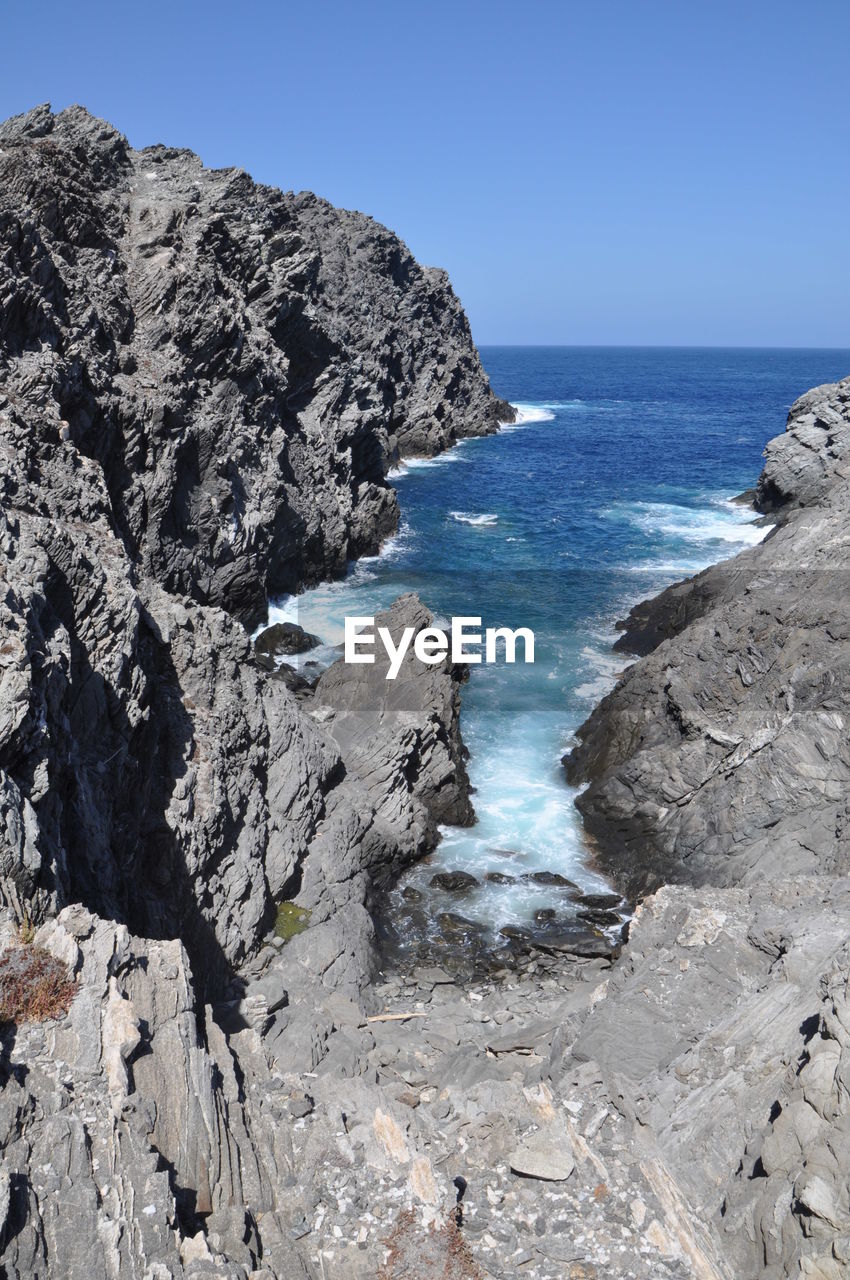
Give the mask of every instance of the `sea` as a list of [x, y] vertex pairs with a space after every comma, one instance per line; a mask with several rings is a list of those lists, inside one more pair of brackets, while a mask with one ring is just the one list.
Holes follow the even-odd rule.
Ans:
[[[461, 724], [478, 822], [470, 828], [443, 827], [437, 851], [402, 876], [389, 904], [399, 951], [423, 952], [423, 942], [440, 938], [439, 914], [450, 909], [477, 923], [496, 946], [505, 926], [523, 927], [552, 903], [552, 890], [523, 877], [538, 871], [556, 871], [590, 893], [611, 888], [591, 866], [580, 820], [560, 762], [580, 725], [629, 661], [612, 650], [615, 623], [640, 599], [758, 542], [769, 530], [750, 507], [732, 501], [758, 479], [765, 442], [783, 430], [790, 404], [809, 388], [850, 374], [850, 352], [823, 350], [495, 347], [480, 349], [495, 392], [518, 408], [517, 421], [490, 437], [467, 440], [434, 459], [410, 459], [392, 475], [402, 514], [399, 531], [378, 556], [353, 563], [346, 578], [276, 603], [268, 620], [294, 619], [324, 642], [304, 660], [323, 664], [337, 657], [346, 615], [371, 615], [386, 607], [402, 592], [415, 591], [444, 625], [453, 615], [480, 616], [484, 626], [530, 627], [535, 632], [535, 661], [474, 666], [463, 690]], [[453, 903], [429, 881], [440, 870], [467, 870], [481, 883]], [[513, 879], [500, 885], [483, 880], [493, 870]]]

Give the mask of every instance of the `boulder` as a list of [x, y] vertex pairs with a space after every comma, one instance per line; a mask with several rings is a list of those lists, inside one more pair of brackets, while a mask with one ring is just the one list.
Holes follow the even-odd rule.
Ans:
[[465, 892], [478, 886], [481, 882], [474, 876], [464, 871], [456, 870], [454, 871], [437, 873], [430, 880], [430, 886], [444, 891], [456, 893]]
[[289, 622], [275, 624], [263, 630], [254, 641], [254, 651], [258, 656], [271, 659], [302, 654], [322, 644], [320, 638], [307, 632], [297, 624]]
[[509, 1165], [514, 1172], [523, 1176], [546, 1181], [565, 1181], [575, 1170], [575, 1163], [568, 1135], [562, 1127], [554, 1125], [530, 1135], [509, 1155]]

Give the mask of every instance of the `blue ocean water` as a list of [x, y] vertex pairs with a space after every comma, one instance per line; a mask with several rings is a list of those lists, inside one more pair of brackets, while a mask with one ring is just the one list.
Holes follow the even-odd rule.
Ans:
[[481, 615], [484, 626], [530, 626], [536, 634], [536, 663], [474, 667], [463, 694], [462, 723], [478, 821], [472, 829], [446, 829], [436, 854], [406, 875], [397, 893], [407, 884], [423, 892], [425, 924], [412, 925], [403, 945], [417, 946], [420, 931], [435, 932], [435, 912], [452, 908], [492, 929], [527, 921], [538, 908], [552, 906], [551, 892], [532, 884], [482, 885], [457, 904], [427, 887], [436, 870], [501, 871], [514, 876], [540, 869], [559, 871], [588, 890], [605, 886], [588, 864], [581, 825], [559, 763], [573, 733], [626, 664], [611, 648], [614, 622], [637, 600], [757, 541], [767, 530], [753, 524], [755, 513], [729, 500], [756, 482], [765, 441], [782, 430], [790, 403], [809, 387], [850, 373], [850, 353], [838, 351], [490, 347], [480, 352], [496, 392], [521, 408], [520, 422], [491, 438], [466, 441], [436, 460], [412, 460], [394, 477], [403, 516], [400, 532], [378, 557], [355, 564], [344, 581], [315, 589], [271, 612], [270, 618], [293, 617], [329, 644], [340, 643], [345, 614], [373, 614], [404, 591], [415, 590], [438, 617]]

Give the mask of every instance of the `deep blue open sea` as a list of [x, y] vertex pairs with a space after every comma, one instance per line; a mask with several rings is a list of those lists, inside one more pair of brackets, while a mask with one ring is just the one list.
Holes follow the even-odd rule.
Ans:
[[[536, 664], [476, 666], [463, 694], [462, 730], [468, 747], [478, 824], [469, 830], [445, 829], [440, 847], [427, 864], [413, 869], [403, 881], [424, 890], [436, 869], [462, 868], [475, 874], [553, 869], [591, 889], [603, 883], [586, 866], [581, 826], [559, 764], [575, 730], [625, 665], [612, 651], [613, 625], [635, 601], [757, 541], [766, 531], [753, 525], [754, 513], [728, 500], [756, 482], [765, 441], [782, 431], [791, 402], [811, 386], [850, 374], [850, 352], [813, 350], [550, 348], [489, 347], [480, 352], [496, 392], [521, 408], [521, 422], [493, 437], [467, 441], [435, 460], [412, 460], [395, 476], [403, 517], [400, 533], [377, 558], [358, 562], [345, 581], [314, 590], [272, 612], [271, 618], [292, 617], [331, 644], [341, 641], [344, 615], [374, 613], [404, 591], [415, 590], [441, 620], [457, 614], [482, 616], [485, 625], [531, 626], [536, 634]], [[455, 908], [493, 929], [525, 921], [536, 908], [552, 905], [546, 891], [534, 886], [485, 884]]]

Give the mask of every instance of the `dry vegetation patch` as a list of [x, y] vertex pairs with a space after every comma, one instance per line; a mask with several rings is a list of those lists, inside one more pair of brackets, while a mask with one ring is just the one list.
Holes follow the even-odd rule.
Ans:
[[452, 1215], [443, 1223], [436, 1223], [426, 1230], [419, 1225], [412, 1210], [402, 1213], [385, 1243], [389, 1250], [389, 1257], [379, 1272], [378, 1280], [482, 1280], [481, 1272], [475, 1263], [468, 1245]]
[[65, 964], [40, 947], [29, 945], [9, 948], [0, 958], [0, 1024], [11, 1023], [33, 1022], [62, 1017], [68, 1010], [75, 991], [75, 985]]

